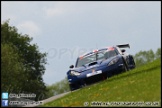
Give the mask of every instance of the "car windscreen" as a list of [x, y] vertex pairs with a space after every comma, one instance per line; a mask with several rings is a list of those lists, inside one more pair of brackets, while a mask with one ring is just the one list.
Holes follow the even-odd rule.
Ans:
[[117, 55], [118, 54], [114, 51], [116, 50], [109, 50], [111, 51], [105, 50], [101, 51], [100, 51], [96, 53], [93, 53], [87, 56], [79, 58], [77, 63], [76, 67], [85, 66], [83, 65], [88, 64], [94, 62], [98, 60], [102, 60], [110, 58]]

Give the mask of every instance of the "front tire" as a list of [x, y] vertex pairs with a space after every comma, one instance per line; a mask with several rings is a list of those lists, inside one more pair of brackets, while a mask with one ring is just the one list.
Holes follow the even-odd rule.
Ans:
[[74, 84], [69, 84], [70, 90], [73, 91], [80, 88], [80, 87], [81, 86], [76, 83], [72, 83]]

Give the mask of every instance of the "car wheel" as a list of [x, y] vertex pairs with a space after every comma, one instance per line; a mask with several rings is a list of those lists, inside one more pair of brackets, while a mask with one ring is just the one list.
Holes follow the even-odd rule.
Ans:
[[127, 70], [127, 68], [125, 64], [123, 66], [123, 72], [126, 72]]
[[76, 84], [70, 84], [69, 87], [70, 85], [70, 90], [73, 91], [77, 89], [79, 89], [74, 85]]
[[128, 65], [127, 64], [125, 60], [124, 59], [123, 57], [123, 72], [129, 71]]
[[74, 84], [70, 84], [70, 90], [73, 91], [81, 88], [85, 85], [83, 85], [76, 83], [72, 83]]

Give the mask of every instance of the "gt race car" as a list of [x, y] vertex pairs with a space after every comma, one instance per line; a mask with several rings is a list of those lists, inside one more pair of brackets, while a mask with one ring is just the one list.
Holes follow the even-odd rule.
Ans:
[[75, 66], [73, 65], [70, 66], [70, 70], [67, 72], [67, 76], [71, 92], [72, 91], [78, 89], [87, 85], [95, 83], [95, 82], [103, 80], [108, 78], [112, 76], [129, 70], [135, 68], [135, 64], [133, 56], [125, 53], [126, 50], [122, 48], [130, 48], [129, 44], [121, 44], [123, 45], [118, 45], [100, 49], [92, 51], [77, 58], [77, 60]]

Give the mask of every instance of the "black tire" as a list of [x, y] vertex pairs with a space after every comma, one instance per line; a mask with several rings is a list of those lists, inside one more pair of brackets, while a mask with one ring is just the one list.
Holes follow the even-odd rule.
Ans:
[[127, 70], [126, 66], [127, 65], [123, 64], [123, 71], [121, 72], [126, 72]]
[[123, 57], [123, 72], [129, 71], [129, 69], [128, 65], [124, 59]]
[[80, 88], [80, 85], [74, 84], [69, 84], [71, 92], [72, 91], [73, 91]]
[[70, 90], [72, 91], [76, 89], [75, 87], [74, 89], [74, 84], [69, 84]]

